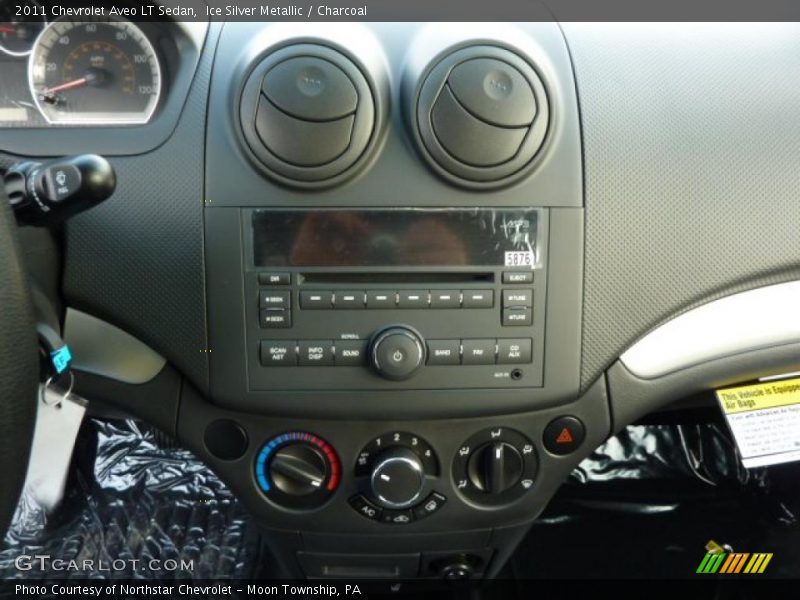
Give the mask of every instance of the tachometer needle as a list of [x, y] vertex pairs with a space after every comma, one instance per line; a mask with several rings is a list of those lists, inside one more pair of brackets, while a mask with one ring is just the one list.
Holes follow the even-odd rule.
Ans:
[[16, 33], [16, 29], [12, 27], [4, 26], [0, 26], [0, 33]]
[[81, 78], [41, 91], [43, 96], [51, 96], [60, 92], [76, 88], [81, 87], [89, 83], [89, 79], [86, 77]]

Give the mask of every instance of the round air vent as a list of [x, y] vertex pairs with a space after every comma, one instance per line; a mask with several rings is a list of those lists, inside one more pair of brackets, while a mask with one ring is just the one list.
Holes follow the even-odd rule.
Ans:
[[240, 101], [240, 121], [244, 138], [257, 161], [267, 174], [283, 183], [307, 187], [331, 186], [352, 175], [365, 157], [375, 135], [376, 123], [376, 106], [370, 85], [358, 67], [341, 53], [328, 47], [312, 44], [296, 44], [275, 51], [263, 58], [251, 72], [244, 87]]
[[548, 130], [549, 116], [548, 98], [543, 83], [531, 65], [512, 51], [493, 46], [473, 46], [453, 52], [431, 67], [418, 92], [415, 108], [415, 122], [422, 153], [437, 172], [449, 180], [471, 187], [487, 188], [508, 184], [527, 174], [534, 165], [534, 160], [543, 144]]

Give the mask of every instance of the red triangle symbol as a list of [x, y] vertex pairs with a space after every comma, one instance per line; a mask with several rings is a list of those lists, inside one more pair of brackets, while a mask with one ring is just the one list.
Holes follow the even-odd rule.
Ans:
[[568, 428], [564, 427], [556, 439], [556, 443], [562, 444], [566, 444], [571, 443], [574, 441], [573, 437]]

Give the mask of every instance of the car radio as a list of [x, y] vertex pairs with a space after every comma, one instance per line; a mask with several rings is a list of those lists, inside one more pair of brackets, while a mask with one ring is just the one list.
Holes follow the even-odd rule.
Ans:
[[544, 307], [546, 295], [547, 210], [530, 208], [416, 209], [255, 209], [242, 211], [244, 286], [249, 389], [254, 390], [352, 390], [538, 387], [542, 385]]

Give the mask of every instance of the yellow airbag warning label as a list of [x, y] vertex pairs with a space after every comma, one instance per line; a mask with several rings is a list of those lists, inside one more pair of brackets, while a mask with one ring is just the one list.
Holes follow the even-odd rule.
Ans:
[[734, 388], [718, 390], [716, 394], [741, 454], [743, 463], [746, 468], [752, 468], [800, 460], [800, 378], [794, 379], [768, 382]]

